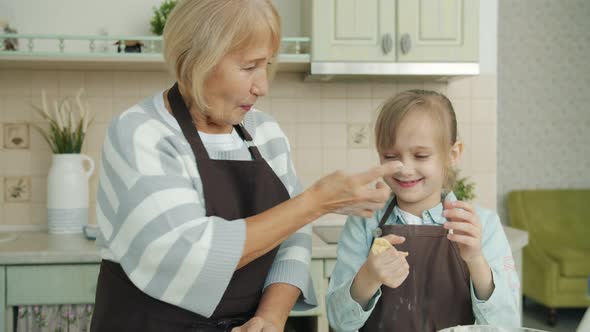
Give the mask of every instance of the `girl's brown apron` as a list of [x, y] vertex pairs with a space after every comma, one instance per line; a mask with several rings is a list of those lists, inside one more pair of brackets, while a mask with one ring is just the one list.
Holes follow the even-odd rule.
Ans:
[[[179, 331], [222, 332], [241, 325], [253, 317], [261, 298], [264, 283], [278, 249], [277, 247], [236, 271], [212, 316], [208, 318], [151, 297], [134, 286], [118, 263], [106, 260], [102, 261], [97, 288], [95, 308], [90, 331], [140, 331], [144, 332]], [[248, 144], [253, 160], [244, 161], [224, 160], [211, 160], [195, 127], [188, 109], [182, 98], [177, 83], [169, 90], [168, 98], [172, 111], [193, 151], [202, 183], [207, 216], [216, 216], [229, 220], [245, 218], [258, 214], [290, 198], [283, 184], [252, 143], [252, 138], [243, 126], [234, 126], [238, 133]], [[207, 301], [207, 299], [195, 299], [195, 301]]]
[[395, 246], [397, 250], [406, 251], [410, 254], [407, 258], [410, 269], [409, 275], [400, 287], [394, 289], [383, 285], [381, 289], [382, 295], [369, 318], [360, 331], [372, 332], [383, 331], [425, 332], [436, 331], [452, 326], [473, 324], [475, 320], [472, 310], [470, 287], [470, 276], [466, 265], [460, 256], [458, 246], [446, 238], [446, 229], [440, 226], [420, 225], [384, 225], [396, 205], [394, 199], [388, 207], [378, 226], [381, 230], [382, 236], [392, 234], [406, 237], [405, 242]]

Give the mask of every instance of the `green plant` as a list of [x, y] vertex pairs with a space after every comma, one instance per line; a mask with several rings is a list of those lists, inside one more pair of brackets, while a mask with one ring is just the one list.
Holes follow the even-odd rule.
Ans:
[[159, 8], [153, 7], [154, 15], [150, 22], [151, 28], [151, 32], [157, 35], [162, 35], [167, 18], [170, 13], [176, 4], [176, 0], [165, 0], [160, 6]]
[[49, 122], [49, 129], [45, 130], [38, 126], [33, 124], [33, 126], [38, 130], [55, 154], [74, 153], [80, 153], [85, 136], [89, 126], [93, 120], [89, 118], [89, 104], [83, 105], [81, 99], [81, 95], [84, 89], [80, 89], [76, 97], [76, 104], [78, 108], [79, 119], [76, 119], [72, 109], [68, 98], [53, 101], [54, 113], [50, 113], [47, 104], [45, 90], [42, 91], [42, 107], [33, 106], [41, 117]]
[[458, 179], [455, 183], [453, 187], [453, 191], [456, 196], [458, 200], [471, 201], [476, 197], [475, 192], [475, 184], [470, 181], [468, 177], [463, 177]]

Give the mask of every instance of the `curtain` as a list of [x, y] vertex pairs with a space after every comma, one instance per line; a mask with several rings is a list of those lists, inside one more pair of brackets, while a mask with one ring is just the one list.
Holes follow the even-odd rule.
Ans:
[[89, 304], [76, 304], [72, 305], [46, 305], [22, 306], [18, 307], [16, 326], [16, 332], [88, 332], [90, 329], [90, 324], [93, 311], [93, 305]]

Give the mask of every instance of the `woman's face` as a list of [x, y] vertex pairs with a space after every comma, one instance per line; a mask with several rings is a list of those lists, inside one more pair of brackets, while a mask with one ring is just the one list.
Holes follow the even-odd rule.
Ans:
[[251, 45], [248, 48], [225, 55], [205, 82], [204, 91], [205, 99], [210, 108], [200, 112], [196, 115], [197, 128], [201, 131], [212, 133], [230, 133], [233, 126], [241, 122], [246, 114], [255, 103], [258, 97], [266, 95], [268, 90], [268, 79], [267, 68], [273, 54], [270, 42], [266, 41]]

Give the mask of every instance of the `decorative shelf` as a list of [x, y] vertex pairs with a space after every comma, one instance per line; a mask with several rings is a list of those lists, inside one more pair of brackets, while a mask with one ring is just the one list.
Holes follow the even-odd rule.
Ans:
[[[0, 69], [12, 68], [19, 69], [38, 69], [83, 70], [113, 70], [136, 71], [166, 71], [161, 50], [162, 38], [158, 36], [97, 36], [75, 35], [43, 35], [21, 34], [0, 34], [0, 45], [5, 45], [5, 40], [18, 40], [18, 50], [0, 50]], [[304, 37], [282, 38], [281, 43], [281, 52], [279, 56], [279, 71], [295, 71], [300, 72], [309, 71], [311, 57], [309, 53], [301, 53], [301, 51], [309, 49], [310, 38]], [[144, 45], [141, 53], [134, 53], [118, 52], [116, 43], [124, 45], [126, 41], [139, 41]], [[35, 44], [44, 43], [43, 48]]]

